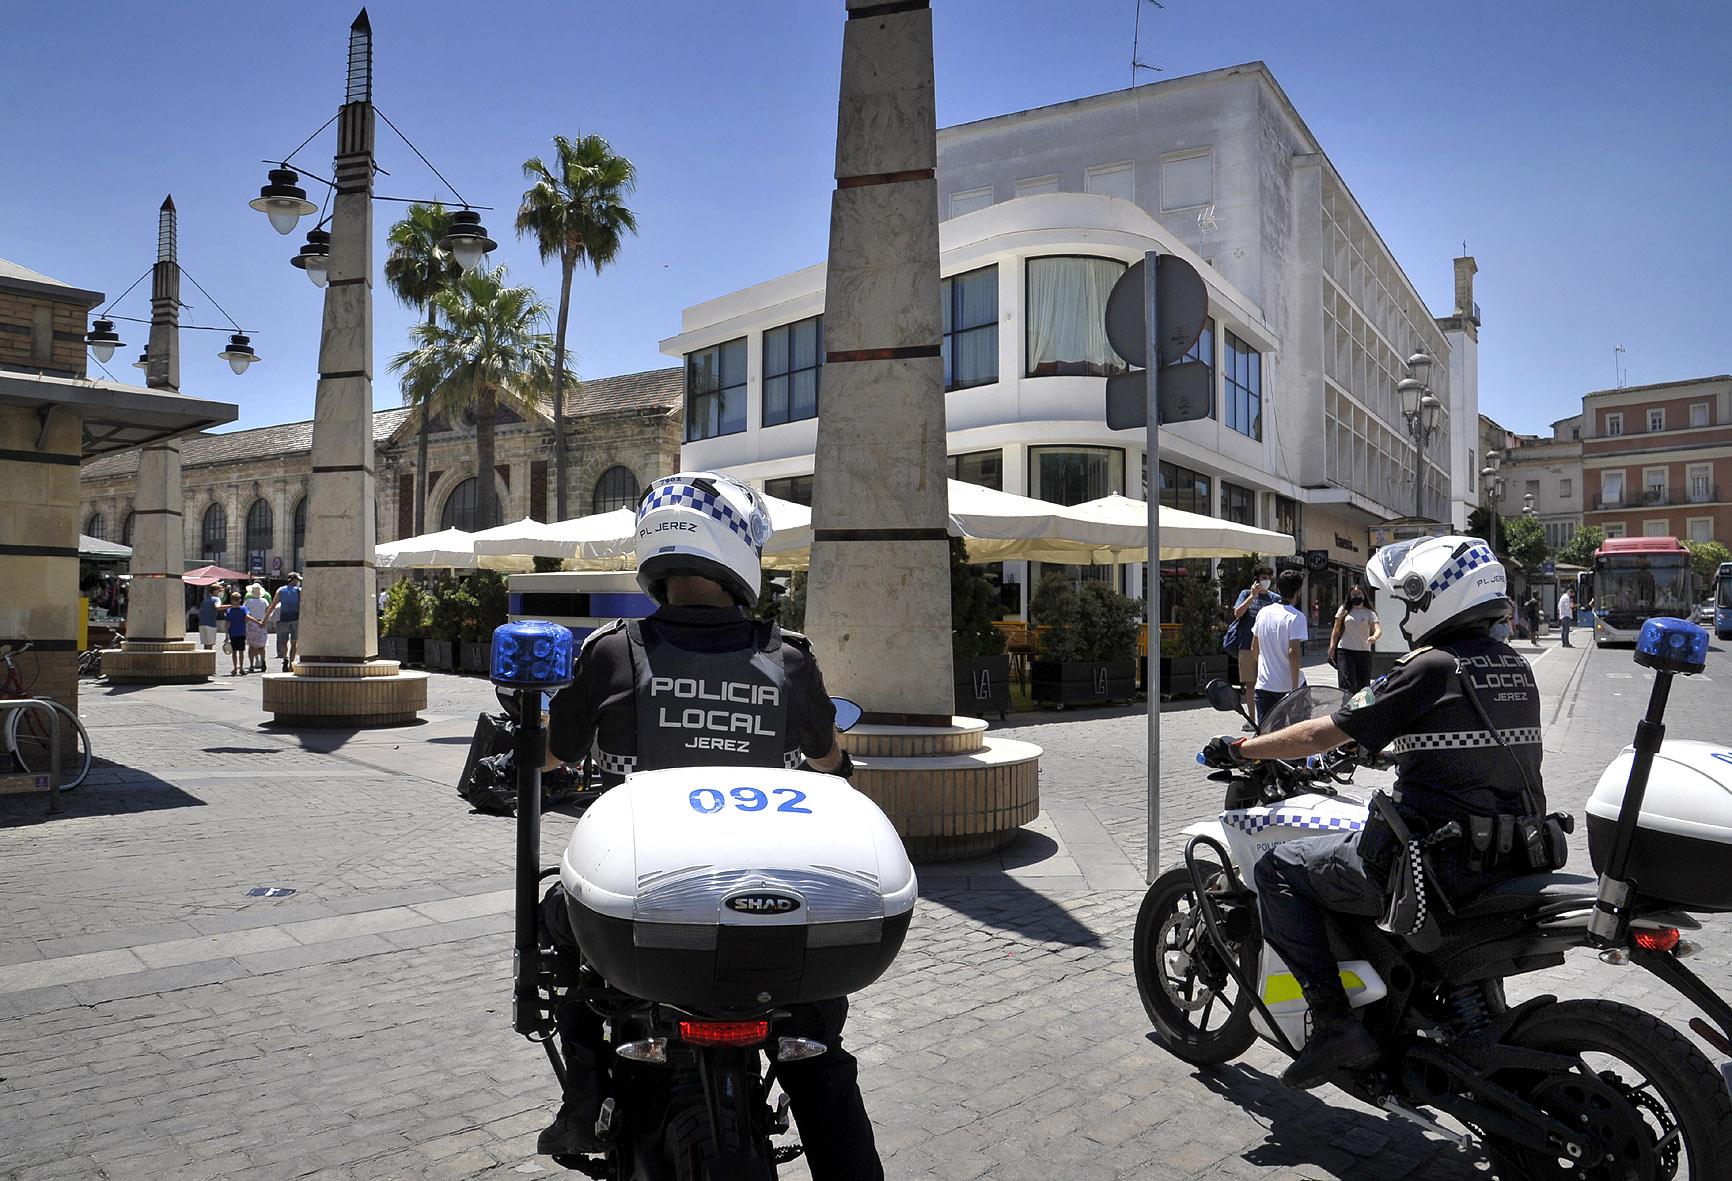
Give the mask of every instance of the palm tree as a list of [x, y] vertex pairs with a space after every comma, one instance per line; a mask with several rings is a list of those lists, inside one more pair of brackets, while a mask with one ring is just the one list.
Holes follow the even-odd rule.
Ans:
[[404, 388], [437, 412], [448, 413], [460, 406], [473, 415], [476, 431], [478, 529], [500, 524], [499, 507], [494, 489], [496, 420], [501, 403], [525, 414], [553, 382], [555, 345], [544, 329], [549, 309], [532, 288], [507, 286], [504, 266], [490, 270], [478, 267], [432, 297], [437, 316], [410, 329], [413, 348], [392, 358], [390, 369], [403, 374]]
[[573, 276], [578, 263], [588, 263], [597, 274], [615, 260], [623, 235], [638, 231], [635, 216], [624, 202], [636, 190], [636, 169], [630, 160], [614, 153], [607, 139], [592, 134], [573, 140], [557, 135], [552, 169], [539, 156], [526, 161], [522, 170], [532, 186], [524, 193], [516, 221], [517, 235], [535, 237], [542, 262], [557, 258], [562, 269], [556, 331], [552, 409], [555, 439], [556, 517], [567, 519], [566, 449], [563, 398], [568, 317]]
[[[450, 213], [439, 203], [409, 205], [404, 218], [393, 225], [388, 238], [391, 248], [384, 265], [384, 279], [391, 292], [404, 304], [425, 311], [428, 324], [433, 322], [435, 314], [434, 296], [448, 287], [461, 272], [452, 255], [439, 244], [450, 229]], [[428, 493], [428, 450], [430, 423], [435, 415], [433, 401], [437, 391], [425, 390], [413, 395], [407, 385], [403, 391], [405, 403], [411, 406], [418, 423], [414, 505], [414, 529], [417, 536], [426, 532], [426, 501]]]

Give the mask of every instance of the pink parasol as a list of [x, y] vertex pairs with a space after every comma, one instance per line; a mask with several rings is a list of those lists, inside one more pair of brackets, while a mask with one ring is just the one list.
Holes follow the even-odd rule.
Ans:
[[207, 565], [187, 571], [182, 577], [183, 582], [190, 585], [205, 586], [227, 581], [240, 581], [249, 578], [246, 574], [216, 565]]

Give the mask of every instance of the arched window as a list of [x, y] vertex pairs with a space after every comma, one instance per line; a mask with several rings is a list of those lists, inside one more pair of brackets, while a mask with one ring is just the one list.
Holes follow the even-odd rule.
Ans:
[[105, 524], [103, 514], [95, 511], [87, 520], [83, 531], [84, 535], [99, 540], [106, 540], [104, 533]]
[[202, 519], [200, 551], [201, 557], [208, 563], [219, 563], [226, 558], [227, 546], [227, 530], [226, 515], [221, 505], [213, 502], [207, 509]]
[[447, 498], [442, 509], [440, 523], [441, 529], [454, 528], [470, 532], [476, 528], [479, 494], [479, 486], [476, 478], [472, 477], [460, 482]]
[[304, 567], [304, 555], [306, 531], [307, 505], [307, 498], [304, 494], [297, 503], [293, 512], [292, 535], [292, 570], [301, 571]]
[[134, 511], [128, 511], [123, 519], [121, 543], [128, 546], [133, 544], [135, 520], [135, 515]]
[[634, 507], [641, 491], [634, 473], [627, 467], [616, 465], [606, 470], [596, 483], [593, 495], [592, 508], [593, 513], [602, 513], [625, 507]]
[[251, 572], [264, 574], [273, 540], [273, 515], [269, 503], [261, 497], [255, 500], [248, 511], [245, 524], [245, 545], [247, 557], [247, 569]]

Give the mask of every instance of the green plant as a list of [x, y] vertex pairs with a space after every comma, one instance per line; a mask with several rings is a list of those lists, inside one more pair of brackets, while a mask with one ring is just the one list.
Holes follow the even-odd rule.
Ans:
[[1106, 582], [1085, 582], [1079, 596], [1079, 629], [1083, 660], [1117, 662], [1135, 660], [1138, 628], [1142, 613], [1142, 603], [1124, 595]]
[[443, 642], [457, 642], [461, 637], [466, 616], [472, 614], [475, 606], [473, 597], [456, 584], [445, 578], [433, 585], [428, 638]]
[[951, 537], [950, 542], [951, 618], [953, 659], [961, 660], [1002, 653], [1005, 648], [1004, 634], [992, 624], [1001, 613], [995, 587], [982, 570], [968, 564], [966, 547], [962, 537]]
[[1711, 587], [1721, 564], [1732, 560], [1732, 551], [1717, 541], [1711, 540], [1685, 543], [1690, 553], [1692, 568], [1696, 576], [1699, 586]]
[[1581, 527], [1558, 551], [1556, 555], [1557, 561], [1583, 567], [1592, 567], [1593, 555], [1605, 540], [1605, 534], [1601, 528], [1590, 525]]
[[542, 573], [557, 572], [561, 570], [563, 563], [560, 558], [536, 556], [532, 558], [532, 568], [534, 573]]
[[1503, 517], [1500, 527], [1500, 538], [1510, 559], [1526, 573], [1534, 572], [1546, 559], [1550, 553], [1543, 526], [1536, 518], [1525, 516]]
[[1075, 588], [1067, 576], [1058, 572], [1045, 574], [1030, 601], [1030, 620], [1044, 630], [1040, 633], [1039, 654], [1042, 659], [1057, 661], [1075, 661], [1085, 659], [1079, 626], [1081, 618], [1081, 603]]
[[[391, 248], [382, 270], [387, 288], [403, 303], [424, 312], [428, 323], [435, 321], [434, 296], [451, 284], [461, 272], [453, 256], [441, 244], [450, 229], [451, 215], [439, 202], [428, 204], [410, 203], [403, 218], [392, 226], [388, 238]], [[402, 389], [405, 401], [412, 409], [417, 432], [413, 519], [415, 535], [426, 533], [426, 500], [428, 488], [428, 449], [431, 421], [441, 412], [440, 391], [426, 387], [413, 390], [406, 386]]]
[[385, 606], [380, 622], [382, 635], [399, 638], [422, 638], [426, 635], [428, 600], [414, 580], [404, 578], [386, 590]]
[[1204, 657], [1220, 651], [1219, 638], [1222, 608], [1219, 585], [1206, 575], [1206, 567], [1184, 577], [1167, 580], [1164, 592], [1172, 607], [1174, 620], [1178, 625], [1177, 634], [1170, 640], [1164, 639], [1161, 647], [1162, 655], [1185, 657]]

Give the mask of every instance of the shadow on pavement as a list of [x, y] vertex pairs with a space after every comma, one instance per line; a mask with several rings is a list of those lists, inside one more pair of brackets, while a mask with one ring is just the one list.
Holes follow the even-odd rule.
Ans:
[[[1003, 722], [995, 719], [989, 722], [989, 731], [1016, 729], [1046, 725], [1147, 716], [1146, 704], [1140, 701], [1127, 705], [1104, 707], [1030, 710], [1012, 713]], [[1201, 698], [1188, 698], [1162, 702], [1161, 713], [1166, 714], [1209, 708], [1208, 702]]]
[[295, 740], [302, 749], [315, 753], [330, 753], [339, 750], [350, 741], [364, 735], [393, 731], [410, 732], [430, 724], [426, 718], [417, 718], [409, 722], [385, 723], [373, 726], [311, 727], [278, 723], [271, 720], [262, 721], [256, 726], [259, 732], [287, 737]]
[[[108, 816], [206, 805], [204, 801], [154, 776], [145, 775], [119, 783], [95, 784], [87, 781], [76, 789], [61, 792], [59, 813], [47, 814], [47, 796], [42, 793], [0, 795], [0, 829], [94, 816]], [[101, 774], [103, 767], [92, 771], [93, 776]]]
[[1197, 1070], [1193, 1076], [1221, 1098], [1266, 1123], [1267, 1139], [1241, 1155], [1253, 1167], [1303, 1171], [1303, 1176], [1336, 1178], [1340, 1181], [1384, 1181], [1393, 1176], [1475, 1176], [1476, 1149], [1460, 1154], [1415, 1126], [1393, 1116], [1379, 1117], [1351, 1107], [1334, 1105], [1321, 1096], [1337, 1094], [1334, 1090], [1302, 1091], [1285, 1086], [1276, 1078], [1241, 1063]]
[[1097, 948], [1105, 945], [1102, 937], [1090, 927], [1067, 912], [1059, 902], [1049, 898], [1017, 879], [1005, 875], [1001, 884], [966, 884], [942, 877], [923, 878], [920, 884], [920, 895], [923, 900], [936, 902], [985, 926], [1012, 933], [1035, 942], [1054, 943], [1070, 947]]

